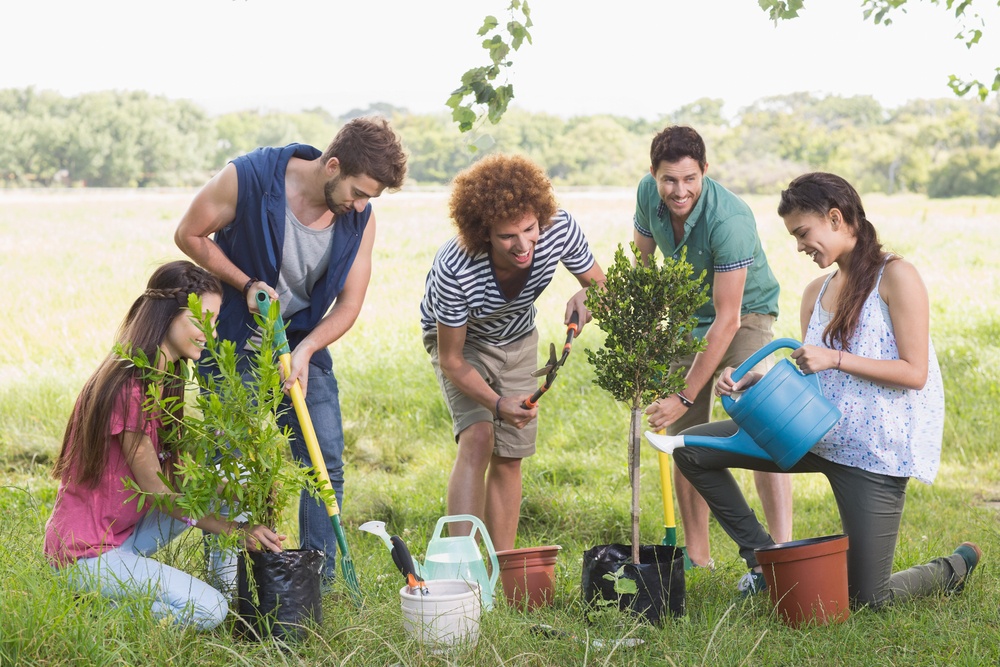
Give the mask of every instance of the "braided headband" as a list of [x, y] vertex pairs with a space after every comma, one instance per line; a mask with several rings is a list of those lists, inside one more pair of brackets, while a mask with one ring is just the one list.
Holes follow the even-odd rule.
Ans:
[[142, 296], [146, 298], [160, 300], [176, 300], [186, 306], [188, 291], [182, 288], [171, 288], [169, 289], [146, 289]]

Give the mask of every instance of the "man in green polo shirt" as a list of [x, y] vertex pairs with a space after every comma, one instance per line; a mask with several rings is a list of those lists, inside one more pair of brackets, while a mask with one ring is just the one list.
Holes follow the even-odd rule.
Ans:
[[[660, 398], [646, 409], [649, 426], [674, 434], [711, 420], [714, 384], [725, 367], [735, 367], [773, 339], [772, 327], [778, 313], [779, 286], [764, 256], [751, 208], [743, 201], [707, 176], [706, 148], [700, 135], [691, 127], [671, 126], [656, 135], [651, 145], [651, 169], [638, 186], [633, 235], [643, 260], [658, 249], [666, 256], [679, 257], [683, 247], [697, 277], [704, 269], [710, 300], [697, 311], [698, 325], [693, 334], [706, 340], [706, 350], [678, 362], [686, 371], [686, 388], [677, 394]], [[695, 565], [710, 566], [708, 507], [700, 496], [675, 467], [675, 484], [688, 555]], [[791, 480], [787, 475], [755, 472], [755, 479], [769, 529], [776, 543], [791, 540]], [[756, 369], [764, 373], [772, 363], [769, 358]]]

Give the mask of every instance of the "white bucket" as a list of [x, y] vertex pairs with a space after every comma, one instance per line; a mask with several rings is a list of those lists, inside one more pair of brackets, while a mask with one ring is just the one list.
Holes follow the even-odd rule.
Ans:
[[400, 589], [404, 629], [421, 643], [443, 647], [466, 642], [473, 647], [478, 639], [481, 605], [480, 592], [478, 583], [461, 580], [431, 580], [426, 582], [429, 593], [424, 595], [406, 585]]

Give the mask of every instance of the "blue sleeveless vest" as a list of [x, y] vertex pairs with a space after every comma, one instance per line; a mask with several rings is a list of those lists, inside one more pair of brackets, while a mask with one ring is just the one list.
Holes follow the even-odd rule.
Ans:
[[[232, 262], [249, 276], [256, 277], [272, 286], [276, 285], [281, 264], [285, 225], [285, 171], [292, 156], [310, 161], [322, 155], [317, 148], [301, 144], [291, 144], [282, 148], [263, 147], [233, 160], [238, 176], [238, 195], [235, 220], [215, 234], [214, 240]], [[353, 210], [336, 218], [329, 267], [314, 287], [309, 307], [296, 314], [286, 323], [289, 343], [293, 349], [321, 320], [342, 290], [349, 271], [357, 254], [371, 211], [370, 202], [361, 213]], [[256, 324], [239, 291], [225, 284], [222, 305], [218, 320], [218, 338], [235, 341], [238, 351], [242, 351]], [[313, 354], [312, 361], [326, 370], [332, 370], [332, 359], [325, 347]]]

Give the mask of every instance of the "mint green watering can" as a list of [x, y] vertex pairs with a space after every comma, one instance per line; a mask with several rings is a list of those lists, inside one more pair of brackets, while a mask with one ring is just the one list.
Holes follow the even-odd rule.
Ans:
[[[788, 358], [781, 360], [760, 380], [745, 391], [739, 399], [722, 396], [723, 407], [739, 428], [735, 434], [726, 438], [693, 435], [673, 436], [661, 435], [647, 431], [644, 435], [653, 447], [668, 454], [679, 446], [703, 446], [773, 461], [783, 470], [791, 469], [842, 417], [838, 408], [822, 395], [819, 380], [816, 374], [803, 374]], [[802, 343], [790, 338], [782, 338], [774, 341], [757, 351], [733, 372], [732, 379], [736, 382], [758, 363], [774, 351], [781, 348], [798, 349]]]
[[[481, 604], [483, 611], [492, 609], [495, 586], [500, 573], [500, 569], [493, 543], [485, 526], [479, 518], [473, 515], [461, 514], [441, 517], [437, 522], [433, 536], [428, 545], [423, 566], [417, 565], [418, 572], [427, 583], [428, 587], [433, 590], [433, 580], [456, 579], [478, 583], [481, 591]], [[450, 523], [470, 522], [473, 526], [471, 534], [464, 536], [442, 536], [444, 527]], [[476, 540], [477, 534], [486, 550], [489, 566], [489, 570]]]

